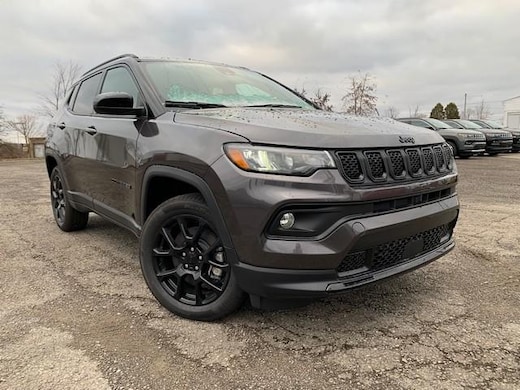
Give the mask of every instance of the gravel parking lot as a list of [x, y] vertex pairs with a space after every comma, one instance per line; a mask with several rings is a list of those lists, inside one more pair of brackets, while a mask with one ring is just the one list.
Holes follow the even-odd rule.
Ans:
[[48, 197], [48, 181], [43, 161], [0, 161], [0, 366], [0, 389], [336, 389], [520, 389], [520, 154], [458, 160], [461, 215], [456, 231], [457, 247], [447, 256], [417, 271], [337, 297], [322, 300], [304, 308], [280, 312], [263, 312], [244, 307], [236, 314], [219, 323], [197, 323], [178, 318], [161, 308], [148, 291], [141, 276], [138, 260], [137, 239], [130, 233], [93, 215], [86, 231], [64, 234], [54, 225]]

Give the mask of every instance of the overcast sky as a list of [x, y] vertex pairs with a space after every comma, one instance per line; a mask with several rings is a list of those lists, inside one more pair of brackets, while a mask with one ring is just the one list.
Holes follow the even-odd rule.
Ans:
[[120, 53], [133, 53], [143, 56], [202, 59], [245, 66], [264, 72], [289, 86], [312, 91], [318, 88], [330, 93], [336, 110], [341, 110], [341, 98], [345, 93], [349, 76], [359, 71], [373, 75], [377, 83], [378, 107], [382, 115], [390, 105], [396, 107], [402, 116], [409, 116], [409, 109], [419, 105], [422, 112], [429, 113], [434, 104], [454, 101], [462, 111], [464, 93], [468, 93], [468, 107], [474, 107], [484, 98], [497, 119], [501, 117], [503, 100], [520, 95], [520, 59], [518, 45], [520, 41], [520, 0], [352, 0], [338, 1], [316, 0], [263, 0], [254, 2], [241, 0], [68, 0], [0, 0], [0, 104], [7, 115], [12, 116], [31, 111], [38, 106], [38, 94], [48, 90], [55, 62], [72, 60], [86, 69]]

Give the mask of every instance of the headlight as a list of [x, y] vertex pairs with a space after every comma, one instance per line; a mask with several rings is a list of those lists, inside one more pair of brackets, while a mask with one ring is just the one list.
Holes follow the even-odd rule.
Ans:
[[247, 144], [228, 144], [224, 146], [225, 152], [229, 159], [238, 167], [246, 171], [303, 176], [307, 176], [321, 168], [335, 168], [334, 162], [328, 151], [320, 151], [297, 149], [284, 148], [261, 146], [255, 146]]
[[462, 138], [475, 138], [476, 136], [472, 134], [462, 133], [458, 133], [458, 136]]

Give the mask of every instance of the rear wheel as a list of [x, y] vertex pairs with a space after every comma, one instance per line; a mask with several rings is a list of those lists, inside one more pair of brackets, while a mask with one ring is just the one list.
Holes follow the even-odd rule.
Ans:
[[64, 231], [69, 232], [84, 229], [88, 222], [88, 213], [81, 212], [73, 208], [69, 201], [64, 181], [61, 172], [58, 167], [55, 167], [52, 172], [50, 177], [51, 185], [50, 192], [52, 209], [54, 218], [59, 228]]
[[209, 321], [221, 318], [237, 310], [243, 300], [243, 294], [238, 286], [231, 266], [227, 260], [226, 252], [209, 209], [198, 194], [188, 194], [175, 197], [158, 206], [145, 223], [140, 242], [140, 252], [141, 266], [145, 280], [152, 293], [163, 306], [172, 312], [183, 317], [196, 320]]

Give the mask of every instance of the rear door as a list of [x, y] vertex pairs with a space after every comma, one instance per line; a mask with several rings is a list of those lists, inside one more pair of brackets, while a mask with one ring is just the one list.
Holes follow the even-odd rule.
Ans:
[[97, 146], [90, 133], [89, 127], [92, 122], [93, 107], [92, 106], [94, 98], [98, 92], [102, 78], [102, 72], [100, 72], [84, 80], [77, 86], [76, 86], [70, 99], [65, 105], [60, 114], [56, 119], [56, 131], [64, 131], [63, 137], [60, 137], [63, 144], [59, 148], [62, 152], [63, 169], [64, 169], [70, 196], [75, 202], [86, 205], [88, 208], [92, 208], [92, 195], [90, 187], [89, 172], [84, 160], [86, 156], [94, 154]]

